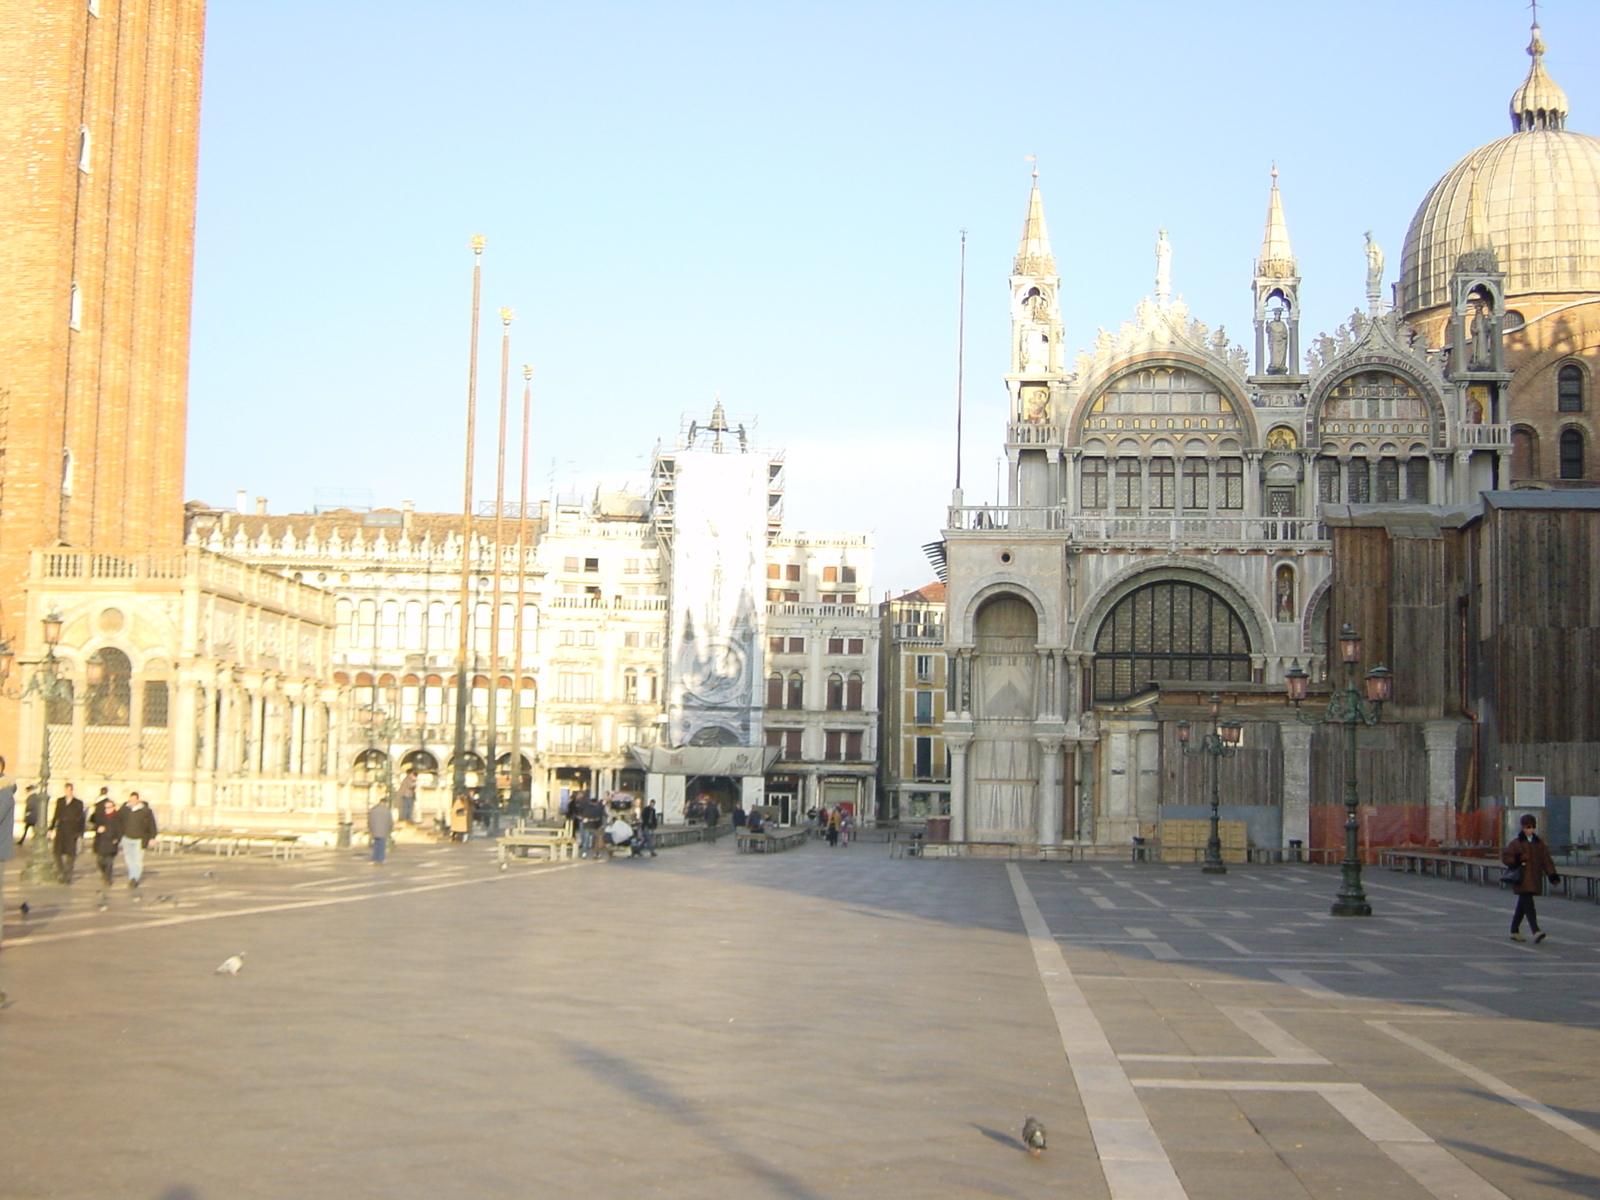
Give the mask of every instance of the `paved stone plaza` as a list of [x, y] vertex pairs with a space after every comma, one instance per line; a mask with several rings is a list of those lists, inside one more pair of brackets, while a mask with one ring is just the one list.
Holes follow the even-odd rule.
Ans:
[[[100, 911], [94, 882], [23, 890], [9, 869], [0, 1052], [7, 1122], [0, 1181], [3, 1200], [191, 1200], [632, 1196], [757, 1198], [1112, 1196], [1132, 1200], [1387, 1196], [1395, 1200], [1600, 1196], [1600, 907], [1550, 899], [1543, 904], [1550, 941], [1537, 947], [1507, 941], [1508, 896], [1460, 884], [1369, 872], [1375, 918], [1340, 922], [1325, 915], [1337, 876], [1324, 868], [1249, 868], [1212, 880], [1192, 867], [890, 860], [882, 843], [739, 857], [727, 843], [664, 851], [658, 859], [495, 869], [491, 848], [475, 844], [402, 848], [384, 869], [335, 853], [290, 864], [194, 856], [154, 859], [138, 901], [120, 885]], [[1049, 1127], [1050, 1151], [1031, 1160], [1016, 1139], [1029, 1112]], [[215, 976], [212, 968], [237, 950], [247, 954], [240, 976]]]

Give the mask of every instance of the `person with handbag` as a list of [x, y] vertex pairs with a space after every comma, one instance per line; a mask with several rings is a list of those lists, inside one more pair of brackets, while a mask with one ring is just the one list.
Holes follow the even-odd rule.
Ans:
[[1546, 935], [1539, 927], [1534, 897], [1542, 894], [1545, 881], [1560, 882], [1547, 845], [1537, 834], [1537, 818], [1531, 813], [1522, 815], [1519, 835], [1508, 843], [1501, 857], [1505, 869], [1500, 881], [1510, 884], [1517, 898], [1510, 934], [1512, 941], [1527, 941], [1521, 932], [1522, 920], [1527, 920], [1534, 943], [1545, 941]]

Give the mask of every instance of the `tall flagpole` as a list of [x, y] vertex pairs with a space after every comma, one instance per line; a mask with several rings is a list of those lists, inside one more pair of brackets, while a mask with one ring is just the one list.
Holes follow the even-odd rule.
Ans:
[[460, 545], [461, 558], [456, 675], [455, 728], [452, 767], [452, 790], [447, 814], [466, 787], [466, 761], [468, 730], [468, 665], [472, 611], [470, 596], [474, 479], [478, 355], [481, 285], [481, 256], [486, 241], [481, 235], [471, 238], [470, 246], [474, 254], [471, 312], [471, 336], [467, 403], [463, 517]]
[[498, 687], [501, 659], [500, 634], [500, 613], [503, 594], [503, 564], [502, 553], [505, 497], [506, 438], [508, 414], [509, 364], [509, 330], [514, 317], [513, 309], [503, 308], [498, 311], [503, 327], [501, 353], [497, 445], [497, 460], [492, 562], [492, 593], [490, 623], [490, 670], [488, 678], [487, 766], [490, 798], [495, 816], [491, 817], [498, 832], [499, 791], [498, 786]]
[[965, 271], [966, 265], [967, 231], [963, 228], [960, 232], [960, 260], [958, 294], [958, 341], [957, 372], [955, 489], [959, 492], [962, 485], [962, 430], [964, 399], [964, 336], [965, 314]]
[[[513, 650], [512, 655], [514, 696], [512, 714], [510, 754], [515, 791], [521, 779], [523, 649], [526, 566], [524, 559], [526, 551], [528, 477], [531, 409], [531, 379], [533, 367], [525, 365], [522, 372], [525, 382], [521, 428], [520, 487], [516, 551], [517, 571], [516, 605], [513, 620]], [[532, 774], [530, 768], [526, 801], [528, 808], [532, 806]]]

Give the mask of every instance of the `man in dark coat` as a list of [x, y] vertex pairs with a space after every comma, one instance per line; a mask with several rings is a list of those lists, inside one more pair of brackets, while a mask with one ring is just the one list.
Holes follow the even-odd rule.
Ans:
[[90, 816], [89, 821], [92, 832], [92, 846], [101, 875], [107, 887], [112, 883], [115, 860], [120, 848], [121, 838], [121, 821], [114, 801], [107, 797], [97, 801]]
[[591, 855], [596, 858], [607, 857], [601, 831], [606, 819], [606, 809], [604, 803], [596, 796], [587, 794], [581, 809], [582, 821], [580, 831], [580, 855]]
[[53, 831], [52, 852], [58, 879], [65, 884], [72, 884], [79, 845], [86, 828], [86, 812], [82, 801], [75, 796], [74, 785], [66, 784], [63, 795], [57, 799], [49, 829]]
[[1518, 942], [1526, 940], [1520, 931], [1523, 919], [1527, 918], [1534, 943], [1545, 941], [1546, 934], [1539, 929], [1534, 897], [1542, 893], [1547, 878], [1552, 884], [1560, 880], [1547, 845], [1537, 834], [1537, 818], [1531, 813], [1521, 817], [1519, 834], [1506, 847], [1502, 855], [1502, 862], [1509, 869], [1521, 868], [1521, 879], [1511, 886], [1518, 898], [1512, 921], [1510, 938]]

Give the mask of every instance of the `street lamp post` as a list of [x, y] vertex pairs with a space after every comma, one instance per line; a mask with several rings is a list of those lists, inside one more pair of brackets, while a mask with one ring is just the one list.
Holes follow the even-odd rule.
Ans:
[[[61, 679], [55, 649], [59, 642], [64, 621], [60, 612], [52, 611], [42, 621], [46, 654], [32, 672], [26, 685], [20, 692], [6, 691], [7, 696], [22, 702], [37, 696], [46, 707], [43, 715], [40, 765], [36, 803], [38, 807], [33, 851], [20, 877], [22, 882], [42, 883], [56, 881], [58, 876], [46, 838], [50, 807], [49, 789], [51, 774], [50, 727], [49, 705], [53, 701], [75, 702], [65, 680]], [[91, 702], [104, 679], [104, 665], [97, 656], [89, 659], [85, 666], [85, 676], [90, 689], [83, 702]], [[0, 686], [9, 677], [14, 655], [8, 643], [0, 642]]]
[[1338, 640], [1346, 674], [1345, 686], [1331, 694], [1322, 716], [1308, 716], [1300, 707], [1307, 697], [1308, 674], [1297, 665], [1286, 673], [1286, 691], [1300, 721], [1309, 725], [1342, 724], [1346, 727], [1345, 802], [1347, 813], [1345, 825], [1345, 855], [1341, 864], [1342, 884], [1331, 910], [1333, 916], [1371, 916], [1372, 910], [1363, 889], [1358, 849], [1357, 730], [1360, 725], [1376, 725], [1381, 718], [1383, 704], [1391, 699], [1393, 678], [1388, 668], [1379, 665], [1365, 675], [1365, 697], [1357, 687], [1356, 678], [1363, 640], [1350, 623], [1343, 624]]
[[1226, 874], [1227, 868], [1222, 858], [1219, 828], [1219, 759], [1235, 755], [1241, 739], [1242, 723], [1233, 720], [1219, 721], [1222, 704], [1221, 695], [1213, 694], [1209, 700], [1209, 712], [1213, 726], [1212, 731], [1202, 736], [1198, 744], [1191, 747], [1192, 724], [1186, 720], [1178, 722], [1177, 731], [1181, 750], [1186, 755], [1208, 755], [1210, 760], [1210, 803], [1209, 832], [1202, 872], [1208, 874]]

